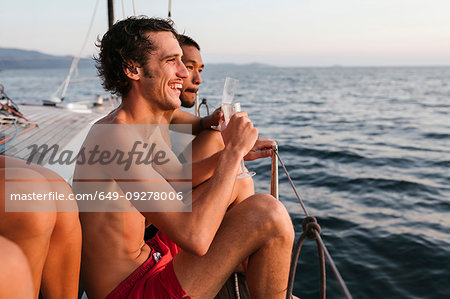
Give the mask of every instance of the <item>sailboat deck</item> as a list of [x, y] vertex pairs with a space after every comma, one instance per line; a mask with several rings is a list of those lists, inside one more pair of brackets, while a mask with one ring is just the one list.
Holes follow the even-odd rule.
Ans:
[[[37, 124], [37, 126], [29, 125], [28, 126], [18, 125], [19, 131], [23, 133], [15, 137], [7, 146], [7, 150], [0, 151], [0, 154], [4, 154], [14, 157], [27, 160], [30, 153], [28, 147], [34, 144], [47, 144], [50, 146], [57, 143], [60, 147], [60, 151], [79, 135], [82, 130], [113, 109], [113, 105], [108, 105], [91, 109], [82, 111], [76, 111], [68, 109], [46, 106], [19, 105], [19, 109], [22, 114], [29, 119], [30, 123]], [[236, 290], [234, 275], [231, 275], [221, 290], [216, 296], [215, 299], [235, 298]], [[11, 137], [17, 134], [14, 124], [12, 123], [0, 125], [0, 139]], [[239, 282], [240, 298], [250, 298], [244, 274], [239, 274]], [[68, 173], [63, 172], [59, 174], [70, 183], [72, 177], [73, 170], [69, 169]]]
[[64, 148], [82, 129], [109, 112], [112, 108], [110, 105], [105, 107], [99, 107], [92, 109], [74, 110], [49, 106], [41, 106], [19, 105], [20, 112], [31, 122], [25, 122], [17, 120], [18, 124], [18, 134], [16, 134], [16, 128], [12, 122], [0, 125], [0, 139], [6, 138], [10, 138], [16, 135], [8, 144], [6, 148], [6, 153], [3, 149], [1, 154], [23, 159], [29, 154], [29, 147], [34, 144], [50, 144], [48, 145], [58, 144], [60, 148]]

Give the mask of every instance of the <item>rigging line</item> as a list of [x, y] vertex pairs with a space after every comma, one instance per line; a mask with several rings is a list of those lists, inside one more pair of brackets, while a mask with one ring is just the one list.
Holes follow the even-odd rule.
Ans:
[[80, 57], [86, 45], [92, 28], [96, 13], [100, 0], [97, 0], [91, 19], [88, 31], [85, 38], [84, 42], [80, 50], [78, 57]]
[[[322, 239], [318, 231], [314, 230], [317, 239], [323, 249], [329, 263], [335, 275], [335, 276], [339, 283], [346, 297], [346, 298], [351, 299], [352, 297], [346, 285], [335, 264]], [[276, 154], [279, 161], [282, 166], [287, 177], [300, 204], [306, 216], [310, 216], [306, 210], [306, 209], [290, 177], [285, 166], [280, 157], [277, 151], [274, 151], [275, 155]]]
[[74, 71], [78, 72], [77, 71], [77, 65], [80, 58], [81, 57], [74, 57], [74, 58], [72, 62], [70, 70], [68, 75], [64, 81], [64, 87], [61, 95], [61, 99], [63, 99], [64, 98], [67, 91], [68, 86], [70, 82], [71, 77]]
[[6, 104], [0, 103], [0, 104], [3, 108], [7, 110], [11, 113], [19, 117], [25, 119], [23, 120], [29, 121], [29, 119], [27, 118], [18, 111], [15, 110], [10, 107]]
[[90, 33], [93, 26], [94, 21], [96, 13], [100, 0], [97, 0], [91, 19], [88, 31], [86, 35], [83, 43], [78, 55], [73, 58], [70, 70], [68, 75], [66, 78], [54, 93], [53, 95], [55, 98], [60, 89], [64, 86], [63, 91], [61, 95], [61, 99], [63, 99], [67, 90], [70, 80], [71, 77], [74, 71], [77, 70], [77, 65], [81, 55], [86, 45], [89, 38]]
[[297, 192], [297, 191], [287, 170], [279, 155], [277, 151], [274, 151], [275, 155], [276, 154], [279, 161], [284, 170], [285, 173], [290, 183], [291, 187], [292, 187], [297, 198], [306, 216], [310, 216], [305, 207], [302, 200]]
[[132, 3], [134, 16], [136, 16], [136, 13], [135, 2], [136, 1], [132, 0]]
[[[18, 135], [19, 130], [15, 120], [13, 118], [12, 121], [15, 127], [15, 132], [14, 136], [9, 140], [7, 142], [5, 138], [4, 140], [6, 141], [4, 145], [0, 147], [0, 151], [3, 151], [6, 147], [9, 144], [14, 141], [14, 140]], [[3, 143], [3, 140], [2, 141]]]
[[125, 19], [126, 18], [125, 13], [124, 0], [121, 0], [122, 9], [123, 19]]
[[74, 79], [70, 80], [71, 83], [76, 83], [88, 81], [96, 81], [100, 80], [99, 77], [88, 77], [84, 78]]
[[168, 5], [168, 19], [172, 20], [171, 19], [172, 9], [172, 0], [169, 0]]
[[31, 122], [25, 124], [29, 125], [31, 125], [30, 126], [18, 132], [17, 136], [12, 136], [5, 138], [1, 140], [0, 139], [0, 144], [6, 142], [23, 134], [33, 129], [38, 127], [39, 126], [35, 123], [29, 123]]
[[351, 299], [353, 298], [350, 293], [340, 273], [335, 264], [322, 239], [318, 231], [314, 230], [317, 242], [318, 241], [319, 242], [330, 265], [340, 286], [346, 297], [346, 298]]

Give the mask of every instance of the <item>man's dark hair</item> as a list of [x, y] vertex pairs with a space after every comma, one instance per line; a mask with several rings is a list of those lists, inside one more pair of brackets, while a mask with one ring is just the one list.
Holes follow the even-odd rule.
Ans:
[[179, 34], [174, 30], [172, 21], [158, 18], [150, 18], [143, 16], [138, 17], [130, 17], [115, 24], [106, 32], [102, 39], [97, 42], [100, 51], [98, 57], [95, 57], [98, 74], [103, 80], [102, 84], [104, 88], [112, 93], [125, 97], [131, 88], [129, 80], [123, 69], [127, 68], [133, 71], [136, 66], [143, 67], [147, 63], [148, 57], [148, 53], [157, 49], [154, 43], [146, 37], [146, 33], [165, 31], [172, 32], [177, 39]]
[[199, 44], [190, 37], [185, 35], [181, 35], [181, 33], [178, 37], [179, 42], [180, 46], [192, 46], [196, 48], [200, 51], [200, 47]]

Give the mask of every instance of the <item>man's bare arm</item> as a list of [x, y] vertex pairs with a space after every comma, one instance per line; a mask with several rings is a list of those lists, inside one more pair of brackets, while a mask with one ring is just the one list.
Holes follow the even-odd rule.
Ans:
[[[192, 174], [193, 182], [192, 180], [193, 187], [197, 186], [210, 178], [214, 172], [216, 166], [219, 158], [222, 151], [220, 151], [205, 159], [192, 163]], [[252, 148], [244, 157], [244, 161], [251, 161], [272, 156], [272, 146], [277, 144], [276, 142], [270, 139], [258, 138], [256, 142]]]
[[[169, 210], [160, 205], [168, 204], [161, 201], [130, 201], [147, 219], [162, 231], [172, 240], [185, 250], [201, 255], [206, 253], [213, 239], [232, 200], [232, 192], [241, 160], [246, 153], [252, 149], [257, 137], [257, 132], [244, 111], [233, 116], [228, 127], [222, 134], [225, 146], [224, 150], [217, 154], [217, 164], [208, 183], [197, 188], [192, 193], [192, 212], [160, 212]], [[177, 178], [176, 169], [181, 169], [177, 163], [172, 167], [170, 163], [158, 165], [132, 164], [126, 169], [126, 164], [113, 162], [102, 165], [80, 165], [76, 177], [87, 179], [95, 179], [101, 182], [113, 180], [117, 183], [124, 194], [153, 192], [165, 193], [178, 192], [173, 187], [170, 179]], [[120, 151], [127, 154], [132, 146], [140, 136], [148, 136], [147, 131], [143, 131], [141, 126], [135, 128], [140, 131], [133, 133], [131, 126], [114, 128], [116, 127], [104, 126], [90, 134], [92, 139], [87, 142], [87, 152], [98, 144], [106, 144], [100, 149], [111, 152]], [[158, 151], [166, 149], [163, 139], [156, 131], [150, 130], [153, 142], [157, 144], [154, 154]], [[183, 211], [185, 207], [183, 202], [171, 201], [178, 211]], [[103, 185], [96, 188], [94, 183], [91, 192], [101, 190]], [[111, 140], [120, 140], [120, 143], [112, 143]], [[178, 178], [183, 178], [183, 174], [179, 173]], [[164, 209], [153, 209], [153, 207], [162, 208]], [[156, 205], [149, 208], [149, 204]]]
[[249, 151], [255, 143], [257, 135], [257, 130], [253, 127], [244, 113], [241, 113], [237, 116], [233, 116], [232, 120], [224, 135], [225, 149], [219, 154], [218, 159], [217, 166], [208, 184], [202, 188], [198, 188], [193, 191], [192, 213], [155, 213], [153, 212], [143, 213], [149, 220], [177, 244], [184, 249], [199, 255], [202, 255], [206, 253], [220, 225], [230, 203], [232, 191], [236, 178], [236, 174], [239, 168], [240, 161], [245, 153]]
[[201, 118], [189, 113], [184, 111], [180, 109], [176, 109], [173, 113], [170, 120], [170, 124], [192, 124], [192, 134], [197, 135], [206, 129], [211, 129], [211, 126], [217, 126], [219, 123], [219, 121], [222, 117], [222, 113], [219, 107], [214, 113], [208, 116]]

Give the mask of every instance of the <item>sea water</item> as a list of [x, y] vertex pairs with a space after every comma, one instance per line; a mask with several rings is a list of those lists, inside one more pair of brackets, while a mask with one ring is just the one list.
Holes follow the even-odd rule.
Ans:
[[[316, 216], [322, 228], [322, 237], [354, 298], [450, 298], [450, 67], [281, 68], [258, 65], [207, 65], [200, 90], [200, 98], [207, 98], [211, 111], [220, 106], [222, 90], [226, 75], [238, 79], [239, 86], [235, 99], [250, 116], [262, 137], [275, 139], [279, 145], [279, 152], [310, 214]], [[51, 96], [66, 75], [68, 70], [57, 69], [53, 70], [4, 70], [0, 72], [0, 81], [9, 97], [19, 102], [38, 102]], [[295, 280], [294, 293], [303, 298], [317, 298], [319, 293], [319, 275], [315, 242], [306, 240], [300, 256]], [[105, 95], [94, 69], [80, 69], [79, 82], [70, 85], [66, 97], [68, 101], [93, 100], [96, 95]], [[290, 212], [298, 238], [301, 233], [303, 213], [280, 167], [280, 198]], [[247, 167], [257, 173], [254, 179], [257, 192], [270, 192], [270, 159], [246, 162]], [[329, 267], [327, 267], [327, 298], [343, 298], [343, 294]]]

